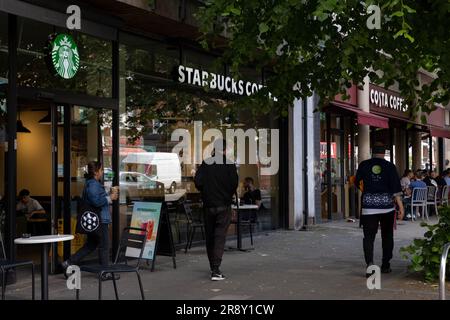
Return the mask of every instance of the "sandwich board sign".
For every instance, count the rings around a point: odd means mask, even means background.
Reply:
[[[162,203],[152,202],[134,202],[132,217],[130,227],[134,228],[145,229],[147,230],[147,239],[144,251],[142,257],[143,259],[154,260],[156,253],[156,248],[159,229]],[[140,250],[136,248],[127,247],[125,256],[139,258]],[[130,232],[139,232],[133,230]]]

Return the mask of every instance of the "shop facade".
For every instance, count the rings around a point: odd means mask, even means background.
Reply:
[[[381,142],[387,146],[386,159],[396,165],[400,177],[405,169],[418,170],[435,170],[440,174],[449,166],[445,159],[448,155],[447,149],[450,128],[446,122],[449,112],[448,108],[439,105],[429,114],[423,114],[426,121],[422,123],[422,114],[418,114],[414,119],[410,117],[409,108],[395,86],[388,89],[369,83],[368,79],[362,90],[354,86],[347,91],[351,99],[343,100],[339,95],[321,112],[320,133],[321,137],[320,146],[321,198],[321,213],[319,218],[326,221],[355,217],[359,217],[359,206],[358,191],[353,184],[352,178],[355,174],[359,163],[371,157],[370,150],[374,143]],[[419,73],[418,78],[421,83],[429,81],[431,75],[424,73]]]
[[[183,19],[171,19],[168,11],[163,16],[142,8],[116,1],[106,4],[101,1],[91,1],[87,7],[80,3],[82,14],[82,30],[68,30],[66,26],[68,2],[28,1],[1,1],[0,12],[0,96],[2,125],[0,139],[0,190],[2,197],[2,230],[8,257],[35,254],[16,250],[13,240],[28,230],[30,222],[16,212],[17,194],[21,189],[29,189],[32,197],[40,201],[47,213],[43,227],[47,233],[73,234],[76,214],[76,198],[81,195],[86,164],[95,159],[103,163],[105,188],[118,184],[121,188],[120,199],[113,204],[111,236],[113,251],[117,249],[121,230],[128,225],[133,202],[159,200],[174,204],[173,231],[175,243],[182,245],[186,235],[175,206],[178,201],[199,202],[199,194],[192,182],[196,168],[210,153],[210,143],[220,136],[235,141],[240,182],[238,194],[243,195],[242,180],[250,176],[261,193],[263,209],[257,227],[260,231],[288,227],[288,145],[282,142],[288,140],[287,120],[278,118],[272,111],[267,114],[252,113],[243,106],[243,97],[253,94],[263,86],[264,74],[251,68],[242,70],[242,79],[232,79],[226,66],[218,69],[214,63],[220,53],[205,52],[195,45],[195,28],[186,24]],[[61,60],[62,69],[59,75],[49,41],[60,37],[72,58],[70,65]],[[54,249],[52,268],[56,266],[57,259],[65,259],[82,244],[83,238],[77,236],[75,240]],[[202,88],[207,83],[209,90]]]

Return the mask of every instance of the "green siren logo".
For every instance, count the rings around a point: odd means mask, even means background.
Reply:
[[[58,34],[51,43],[51,61],[54,69],[61,77],[65,79],[69,79],[73,78],[79,69],[80,59],[77,46],[71,36],[66,34]]]

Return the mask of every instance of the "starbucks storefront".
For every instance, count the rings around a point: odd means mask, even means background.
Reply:
[[[52,272],[57,272],[58,261],[65,259],[85,242],[83,236],[75,234],[76,202],[83,188],[85,168],[89,161],[98,160],[104,165],[104,186],[120,185],[120,200],[113,202],[111,236],[113,253],[117,250],[121,229],[129,225],[130,209],[133,201],[145,199],[155,191],[151,177],[161,180],[164,172],[174,180],[158,183],[165,186],[162,196],[166,202],[186,201],[199,204],[199,194],[192,183],[195,171],[211,140],[210,132],[223,133],[231,129],[245,133],[244,158],[254,158],[257,162],[240,164],[238,169],[241,182],[238,192],[241,197],[244,191],[242,181],[249,176],[261,193],[261,207],[256,228],[261,231],[287,227],[287,161],[281,161],[287,154],[280,142],[287,140],[287,125],[271,111],[267,115],[251,113],[239,104],[239,84],[233,92],[227,68],[216,74],[230,81],[222,84],[223,90],[206,90],[191,83],[183,83],[172,76],[179,66],[213,72],[213,62],[218,56],[159,37],[147,37],[120,30],[121,22],[111,15],[98,17],[98,11],[84,19],[82,31],[67,30],[65,13],[23,2],[10,0],[0,3],[0,96],[1,108],[0,161],[1,229],[5,244],[6,253],[9,258],[27,258],[39,261],[39,248],[16,246],[13,240],[25,233],[38,234],[74,234],[75,240],[54,247],[52,251]],[[184,132],[190,139],[185,148],[177,152],[177,160],[190,158],[192,163],[180,162],[177,170],[165,169],[155,164],[145,164],[130,160],[138,154],[171,154],[181,140],[175,135]],[[46,213],[32,219],[16,209],[19,191],[26,189],[42,206]],[[256,92],[262,85],[263,73],[255,70],[242,70],[244,96]],[[173,222],[174,242],[183,248],[187,237],[183,220],[174,207]],[[200,231],[193,240],[203,240]],[[259,153],[264,144],[266,157]],[[94,21],[108,21],[107,26]],[[232,227],[229,235],[235,235]],[[250,147],[253,142],[257,149]]]

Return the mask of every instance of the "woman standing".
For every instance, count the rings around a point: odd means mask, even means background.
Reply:
[[[99,225],[100,230],[96,233],[91,233],[87,235],[87,240],[83,247],[81,248],[67,260],[62,263],[63,270],[65,271],[70,264],[77,264],[84,258],[98,248],[99,252],[99,264],[106,266],[109,264],[109,225],[112,222],[109,207],[113,200],[118,200],[118,188],[116,187],[111,188],[111,192],[109,196],[106,192],[104,187],[100,182],[103,176],[103,169],[101,163],[96,161],[90,161],[87,166],[87,172],[85,175],[86,180],[83,192],[83,197],[92,207],[101,208],[100,215],[101,224]],[[105,281],[111,278],[111,274],[107,274]]]

